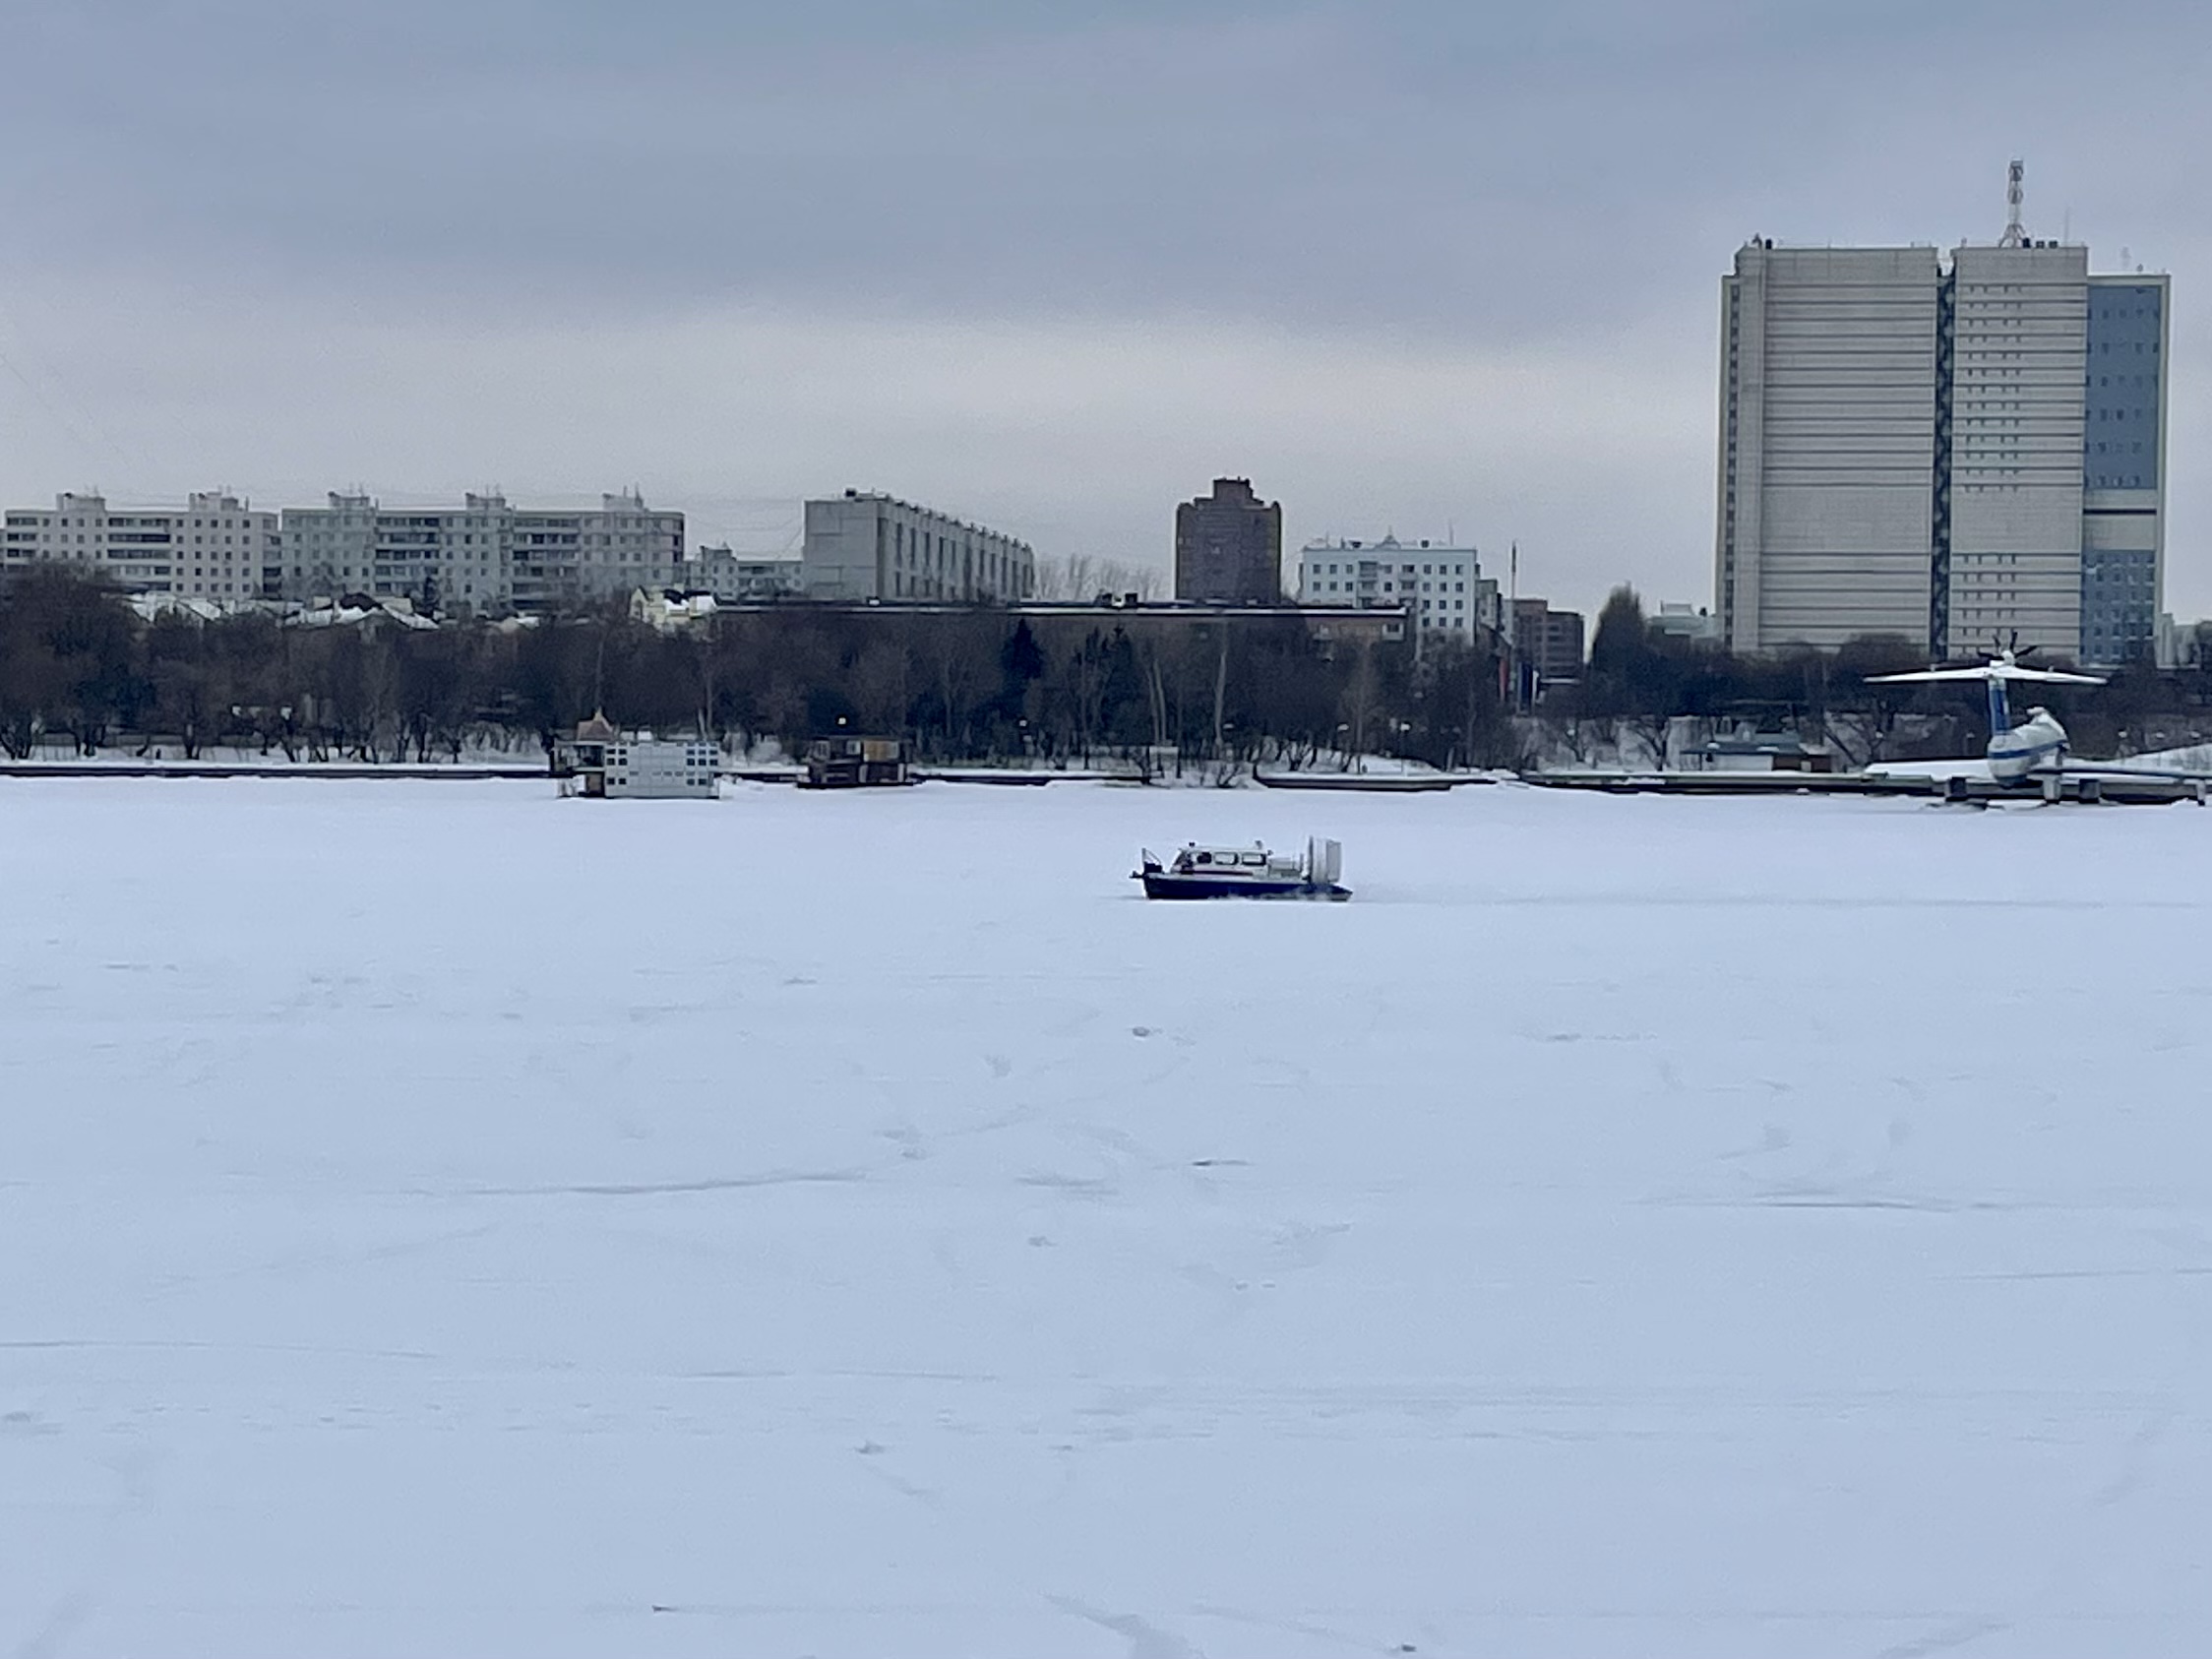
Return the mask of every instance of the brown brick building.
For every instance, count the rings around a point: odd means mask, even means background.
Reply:
[[[1546,684],[1580,679],[1585,661],[1584,619],[1580,613],[1552,609],[1543,598],[1520,598],[1513,602],[1513,641],[1522,661],[1533,666]]]
[[[1179,600],[1275,605],[1283,602],[1281,576],[1281,511],[1278,503],[1260,502],[1247,478],[1216,478],[1210,495],[1180,504],[1176,512],[1175,597]]]

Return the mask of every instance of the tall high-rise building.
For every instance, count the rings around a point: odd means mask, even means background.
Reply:
[[[1215,478],[1210,495],[1181,503],[1177,508],[1174,574],[1176,599],[1211,602],[1279,604],[1282,600],[1280,505],[1260,501],[1247,478]]]
[[[2002,245],[1860,249],[1785,248],[1757,239],[1742,248],[1724,284],[1715,586],[1724,637],[1732,649],[1756,651],[1796,644],[1832,647],[1857,635],[1904,635],[1938,657],[2013,641],[2105,666],[2151,654],[2162,595],[2168,277],[2090,275],[2086,248],[2009,234]]]

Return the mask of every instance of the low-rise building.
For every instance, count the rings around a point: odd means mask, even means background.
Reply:
[[[1684,602],[1663,602],[1648,619],[1651,628],[1663,635],[1696,644],[1718,645],[1722,638],[1720,619],[1707,608]]]
[[[1826,750],[1807,746],[1796,733],[1740,731],[1727,737],[1716,737],[1684,752],[1680,763],[1685,769],[1718,771],[1801,771],[1822,773],[1833,771],[1833,756]]]
[[[718,601],[761,600],[802,594],[805,588],[803,559],[797,556],[775,556],[737,553],[727,544],[699,546],[679,577],[678,584],[689,591],[709,593]]]
[[[970,604],[1014,602],[1035,591],[1035,556],[1029,545],[1014,537],[884,494],[848,490],[841,496],[805,502],[801,580],[805,596],[816,599],[857,601],[946,600]]]
[[[1095,601],[1024,600],[1004,606],[1007,618],[1102,626],[1136,635],[1211,637],[1214,629],[1267,629],[1292,624],[1305,629],[1318,641],[1348,645],[1398,645],[1412,642],[1407,606],[1261,605],[1144,600],[1105,594]],[[927,627],[929,618],[963,614],[972,607],[958,601],[923,599],[897,604],[869,600],[810,600],[805,608],[809,614],[868,616],[887,626]],[[774,599],[716,604],[717,614],[789,615],[795,607]]]
[[[639,588],[632,592],[629,609],[630,620],[664,634],[710,634],[715,617],[719,614],[720,603],[712,594],[673,588]]]
[[[1297,578],[1298,601],[1304,605],[1406,608],[1424,639],[1455,638],[1471,645],[1502,627],[1497,584],[1482,578],[1477,550],[1420,541],[1404,544],[1388,533],[1379,541],[1316,540],[1301,549]]]

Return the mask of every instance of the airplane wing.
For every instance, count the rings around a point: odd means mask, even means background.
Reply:
[[[1986,681],[1990,676],[1989,670],[1981,668],[1933,669],[1868,677],[1866,684],[1945,682],[1956,681]]]
[[[2096,685],[2106,684],[2105,678],[2067,672],[2020,667],[2016,664],[1991,663],[1984,666],[1942,669],[1937,668],[1879,676],[1869,676],[1867,684],[1902,683],[2016,681]]]
[[[2100,686],[2108,683],[2104,677],[2062,671],[2027,668],[2012,664],[1994,664],[1985,669],[1976,671],[1978,675],[2011,681],[2074,684]]]

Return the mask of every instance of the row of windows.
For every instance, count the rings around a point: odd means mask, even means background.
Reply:
[[[58,517],[40,514],[36,515],[11,515],[6,522],[11,525],[58,525],[62,527],[99,527],[105,525],[167,526],[171,519],[129,515]],[[276,515],[268,515],[258,521],[249,518],[214,520],[192,519],[191,525],[196,528],[248,529],[261,528],[274,531],[277,523]]]
[[[1310,570],[1322,575],[1356,575],[1363,564],[1374,566],[1376,561],[1363,561],[1358,564],[1348,562],[1340,566],[1335,563],[1311,565]],[[1418,567],[1418,574],[1422,576],[1449,576],[1462,573],[1468,568],[1464,563],[1436,564],[1423,564]],[[1408,562],[1399,569],[1402,576],[1410,578],[1417,574],[1417,567]],[[1392,567],[1385,563],[1377,567],[1383,574],[1388,574]]]
[[[1355,582],[1316,581],[1310,584],[1315,591],[1355,593],[1360,585]],[[1420,591],[1452,591],[1464,592],[1467,586],[1463,581],[1451,585],[1440,580],[1433,584],[1424,581],[1420,585]],[[1411,582],[1399,583],[1385,581],[1381,584],[1381,591],[1387,593],[1401,590],[1409,594],[1416,590]]]

